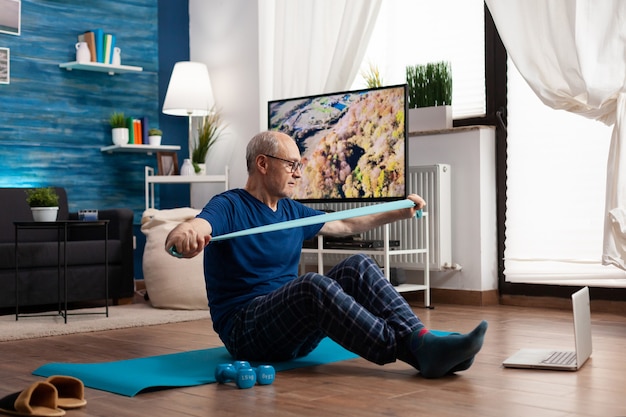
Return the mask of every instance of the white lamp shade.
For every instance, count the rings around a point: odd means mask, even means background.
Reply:
[[[187,62],[177,62],[174,67],[169,83],[162,110],[164,114],[179,116],[204,116],[210,114],[214,104],[214,100],[208,70],[205,64],[196,62]]]

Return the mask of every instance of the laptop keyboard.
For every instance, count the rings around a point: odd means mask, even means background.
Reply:
[[[570,352],[556,351],[551,353],[548,357],[540,362],[544,364],[557,365],[570,365],[576,362],[576,356],[575,352],[569,351]]]

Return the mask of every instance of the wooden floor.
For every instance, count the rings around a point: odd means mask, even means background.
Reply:
[[[626,316],[592,312],[593,355],[579,372],[534,371],[503,369],[500,362],[521,347],[573,348],[571,311],[507,306],[475,307],[471,306],[437,305],[433,311],[415,307],[417,313],[431,329],[469,331],[482,319],[488,320],[489,326],[484,346],[471,369],[460,374],[436,380],[422,379],[412,368],[401,362],[380,366],[358,359],[279,373],[273,385],[240,390],[231,385],[213,384],[145,393],[130,398],[86,388],[87,407],[67,413],[73,417],[91,416],[119,417],[134,416],[284,416],[492,416],[496,417],[626,416]],[[210,320],[0,343],[0,396],[15,392],[42,378],[30,375],[36,367],[52,361],[91,362],[117,360],[219,346],[219,340],[212,330]]]

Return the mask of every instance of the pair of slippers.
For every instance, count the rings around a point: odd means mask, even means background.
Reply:
[[[66,414],[65,409],[73,409],[85,406],[87,402],[84,397],[84,384],[79,379],[68,376],[58,376],[50,376],[47,380],[36,382],[23,391],[12,394],[0,399],[0,413],[17,416],[56,417],[64,416]]]

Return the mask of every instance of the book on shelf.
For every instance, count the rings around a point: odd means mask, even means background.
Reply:
[[[134,119],[131,117],[127,117],[127,125],[129,133],[129,139],[128,143],[130,144],[134,144],[135,143],[134,132]]]
[[[104,33],[102,29],[94,29],[93,31],[95,39],[96,52],[97,60],[96,62],[100,63],[104,63]]]
[[[133,119],[134,135],[134,143],[137,144],[143,144],[141,120],[139,119]]]
[[[113,52],[115,45],[116,38],[115,35],[108,33],[107,32],[104,36],[104,60],[103,62],[107,64],[112,64],[113,56]]]
[[[78,41],[81,42],[86,42],[88,46],[90,53],[91,57],[90,61],[93,62],[97,62],[97,55],[96,50],[95,37],[94,32],[90,31],[88,31],[78,35]]]
[[[143,144],[147,144],[149,143],[148,134],[149,129],[148,120],[147,116],[144,116],[140,118],[142,130],[142,134]]]

